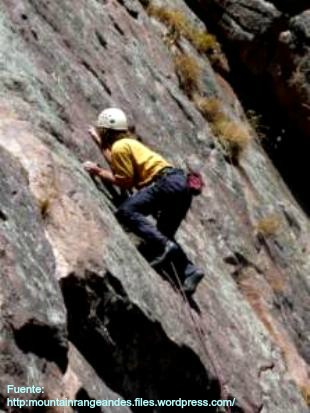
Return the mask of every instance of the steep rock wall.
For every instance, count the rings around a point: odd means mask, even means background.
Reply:
[[[243,1],[210,0],[206,1],[196,0],[187,0],[187,4],[209,25],[219,37],[229,57],[231,68],[230,78],[247,107],[262,115],[261,122],[263,129],[268,130],[265,146],[284,179],[309,215],[310,206],[303,187],[304,177],[308,171],[308,161],[306,155],[309,151],[310,117],[310,51],[309,44],[310,11],[308,2],[300,1],[263,1],[259,0]]]
[[[0,116],[1,172],[1,232],[6,240],[9,224],[15,227],[15,237],[4,242],[0,259],[4,307],[12,305],[11,313],[19,314],[26,305],[30,314],[21,324],[6,327],[2,342],[9,350],[16,367],[21,366],[20,384],[25,380],[47,382],[48,395],[96,397],[117,393],[124,397],[207,399],[231,396],[237,399],[240,412],[279,413],[288,409],[292,412],[307,412],[303,395],[309,387],[309,253],[309,223],[254,137],[237,166],[232,165],[224,155],[208,123],[189,97],[182,91],[173,61],[173,51],[164,43],[165,27],[149,17],[139,2],[86,0],[54,2],[4,0],[1,4],[1,29]],[[191,258],[205,270],[206,275],[191,303],[187,303],[180,292],[150,268],[113,216],[120,195],[114,190],[94,183],[83,170],[80,162],[89,159],[102,162],[100,153],[87,136],[87,124],[93,121],[98,111],[106,105],[120,105],[128,112],[138,134],[177,165],[184,166],[185,160],[191,158],[200,163],[206,182],[205,194],[195,200],[193,208],[177,236]],[[231,115],[240,122],[246,121],[241,106],[229,85],[214,72],[206,56],[199,54],[187,40],[181,38],[179,46],[198,61],[202,69],[199,88],[201,94],[216,96]],[[10,273],[5,270],[10,250],[15,251],[9,267],[20,266],[24,259],[18,253],[25,243],[29,246],[22,282],[16,286],[19,299],[13,299],[5,283]],[[279,232],[267,236],[257,237],[257,224],[263,217],[276,215],[280,223]],[[14,333],[26,324],[31,329],[38,324],[44,328],[35,329],[39,346],[26,342]],[[12,204],[14,184],[24,193],[22,201],[29,214],[21,225],[18,205]],[[32,281],[43,290],[30,293],[27,288]],[[31,377],[25,372],[34,364],[39,376]],[[66,326],[69,332],[70,350],[67,356]],[[175,2],[189,15],[185,2]],[[16,373],[3,381],[10,380],[16,383]],[[56,286],[55,279],[59,281],[62,291]],[[40,272],[30,266],[40,265]],[[7,368],[1,363],[5,378]],[[10,179],[16,180],[8,190]],[[21,245],[15,240],[19,233]],[[66,304],[67,326],[64,321]]]
[[[310,128],[309,119],[310,107],[309,64],[310,48],[309,38],[310,14],[309,5],[304,2],[285,2],[253,0],[247,1],[212,0],[205,2],[198,0],[188,0],[187,3],[200,12],[201,17],[210,22],[231,49],[231,54],[253,74],[263,79],[265,91],[268,95],[268,86],[272,88],[273,93],[277,100],[277,104],[283,107],[292,122],[305,137],[309,136]]]

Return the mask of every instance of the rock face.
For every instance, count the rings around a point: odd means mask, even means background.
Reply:
[[[224,40],[239,64],[245,66],[248,71],[262,82],[270,86],[279,106],[280,105],[293,123],[304,136],[308,138],[310,131],[310,80],[309,76],[310,46],[310,15],[309,4],[305,2],[288,2],[253,0],[249,1],[211,0],[206,2],[199,0],[188,0],[187,3],[199,12],[206,22],[210,22]],[[264,86],[264,90],[268,91],[268,87]]]
[[[205,119],[193,95],[185,92],[173,58],[181,51],[194,59],[200,69],[195,92],[202,98],[215,98],[234,122],[241,125],[247,122],[241,105],[229,84],[213,70],[206,55],[198,52],[188,39],[181,37],[171,46],[167,45],[167,28],[144,10],[148,2],[80,0],[71,1],[3,0],[1,4],[0,39],[2,45],[0,71],[0,182],[1,368],[1,409],[6,411],[6,383],[45,385],[46,398],[123,399],[207,399],[236,398],[238,406],[230,411],[252,413],[307,412],[306,397],[309,392],[309,289],[309,222],[257,141],[254,133],[237,164],[232,164],[215,136],[211,121]],[[192,301],[187,302],[178,289],[151,268],[135,247],[132,237],[119,226],[113,214],[122,197],[116,190],[94,182],[83,170],[81,162],[90,159],[102,163],[101,154],[87,136],[87,126],[104,106],[123,107],[142,139],[180,167],[189,159],[200,165],[206,182],[205,192],[194,201],[192,209],[177,236],[190,256],[206,273]],[[241,32],[230,26],[231,35],[250,41],[257,33],[268,32],[283,13],[270,3],[260,1],[255,13],[262,21],[251,19],[254,32],[248,32],[243,22]],[[290,20],[290,35],[282,35],[287,43],[292,35],[305,39],[307,12]],[[181,0],[168,3],[182,9],[192,24],[202,28],[203,24]],[[225,2],[231,17],[238,6]],[[306,102],[297,93],[294,97],[300,106]],[[283,8],[298,7],[287,0]],[[167,411],[163,408],[149,408],[152,412]],[[239,51],[248,59],[248,49]],[[306,60],[302,51],[298,58]],[[213,20],[221,28],[221,21]]]
[[[308,161],[305,154],[309,152],[310,116],[310,82],[309,73],[310,49],[309,44],[310,11],[308,2],[272,1],[252,0],[254,1],[187,0],[187,4],[210,26],[219,37],[229,57],[231,68],[231,80],[247,108],[260,113],[263,129],[268,130],[268,139],[265,146],[284,179],[309,215],[310,205],[303,189],[303,179],[307,170]]]
[[[52,382],[60,381],[67,365],[67,343],[66,314],[60,290],[54,277],[55,263],[51,248],[44,234],[41,217],[28,188],[27,172],[22,168],[17,159],[12,157],[7,151],[1,148],[0,153],[1,164],[0,183],[1,205],[0,220],[1,228],[0,232],[1,294],[1,335],[0,339],[1,351],[1,408],[5,410],[5,400],[6,386],[13,383],[17,386],[29,385],[33,381],[48,388],[47,396],[52,398],[57,395],[58,387]]]

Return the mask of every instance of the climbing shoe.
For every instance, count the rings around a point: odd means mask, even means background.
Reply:
[[[202,271],[198,270],[196,270],[193,274],[189,276],[184,280],[183,287],[185,294],[190,295],[194,294],[199,283],[202,279],[204,275],[204,274]]]
[[[172,241],[167,241],[167,243],[165,245],[163,253],[157,257],[156,257],[151,261],[150,265],[153,267],[155,267],[161,264],[167,259],[174,255],[178,250],[179,248],[177,244]]]

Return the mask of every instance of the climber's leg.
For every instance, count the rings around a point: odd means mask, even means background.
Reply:
[[[159,194],[156,185],[150,185],[140,190],[125,201],[119,208],[116,214],[117,217],[121,223],[128,227],[128,229],[148,242],[152,243],[157,247],[164,247],[168,241],[168,237],[162,234],[146,217],[148,215],[153,215],[158,208],[159,200]]]
[[[157,178],[154,182],[142,189],[122,204],[117,213],[118,219],[132,231],[157,249],[159,255],[152,261],[152,265],[157,266],[169,256],[171,256],[178,251],[178,246],[171,239],[190,205],[190,201],[186,185],[186,178],[183,172],[177,169],[172,168],[167,172]],[[160,225],[156,227],[145,216],[150,215],[156,216],[161,215],[162,217],[159,221]],[[182,208],[182,203],[185,191],[187,195],[187,206]],[[163,214],[163,211],[167,210],[171,211],[167,214]]]
[[[173,239],[181,223],[185,217],[191,205],[192,197],[187,190],[183,192],[179,192],[168,194],[165,204],[164,208],[160,210],[157,219],[157,227],[159,231],[171,239]]]
[[[186,178],[184,174],[180,174],[177,176],[168,177],[164,183],[166,199],[165,203],[166,207],[159,212],[157,226],[161,233],[162,233],[171,239],[174,239],[175,234],[182,221],[185,217],[191,205],[192,197],[187,188]],[[203,274],[202,270],[198,269],[189,259],[180,245],[178,245],[178,251],[173,256],[171,262],[177,275],[184,287],[184,291],[189,294],[193,294],[195,291],[204,274]]]
[[[183,172],[179,170],[175,170],[170,173],[159,178],[155,182],[140,190],[122,204],[117,213],[117,216],[121,223],[125,225],[133,232],[153,245],[157,249],[162,251],[152,262],[153,267],[159,265],[169,256],[175,263],[175,267],[185,287],[186,279],[196,280],[198,273],[201,280],[203,274],[190,261],[183,250],[174,240],[174,235],[185,216],[191,204],[191,197],[187,189],[186,178]],[[145,217],[148,215],[158,216],[157,228]],[[190,292],[194,292],[193,283],[189,287]]]

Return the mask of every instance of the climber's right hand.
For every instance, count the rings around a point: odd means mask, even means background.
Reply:
[[[89,161],[87,161],[83,163],[83,166],[86,171],[92,175],[99,175],[101,171],[101,169],[98,165],[93,162]]]

